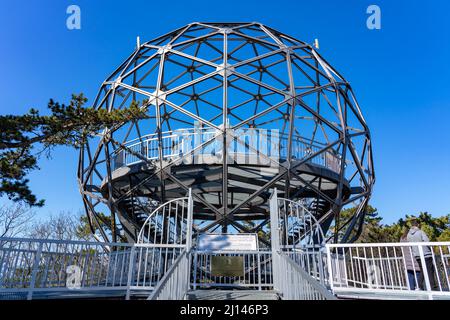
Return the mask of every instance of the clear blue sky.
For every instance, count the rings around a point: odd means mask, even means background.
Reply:
[[[372,204],[377,208],[387,224],[404,215],[426,210],[435,216],[450,213],[450,131],[448,123],[450,116],[450,40],[450,1],[381,1],[377,0],[307,1],[294,0],[224,1],[129,1],[71,0],[41,1],[3,1],[0,5],[0,37],[1,49],[0,106],[2,114],[26,112],[31,106],[44,110],[49,98],[66,102],[72,93],[84,92],[92,100],[101,81],[134,49],[137,34],[145,41],[193,21],[258,21],[310,43],[319,37],[321,54],[346,77],[353,86],[367,121],[372,131],[377,179]],[[53,160],[40,160],[41,170],[30,175],[32,188],[40,198],[46,198],[46,206],[38,211],[41,216],[63,210],[79,211],[82,205],[76,181],[77,152],[66,148],[57,148],[53,154]],[[366,28],[366,8],[371,4],[379,5],[382,12],[382,30],[370,30]],[[82,30],[67,30],[66,25],[66,7],[75,3],[81,7]]]

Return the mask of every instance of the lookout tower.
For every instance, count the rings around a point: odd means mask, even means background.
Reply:
[[[262,244],[269,242],[269,198],[276,189],[279,196],[301,205],[320,225],[326,241],[348,242],[357,234],[363,220],[374,181],[370,133],[349,83],[311,45],[259,23],[201,23],[195,22],[149,41],[137,44],[136,49],[103,82],[93,104],[95,108],[109,110],[125,108],[135,101],[146,113],[145,117],[105,128],[81,149],[78,173],[79,184],[86,211],[93,230],[99,230],[106,241],[117,241],[120,235],[129,242],[135,242],[144,223],[155,209],[165,203],[185,196],[191,189],[193,202],[194,233],[258,233]],[[341,209],[349,206],[356,207],[353,216],[340,218]],[[112,230],[112,240],[104,227]]]

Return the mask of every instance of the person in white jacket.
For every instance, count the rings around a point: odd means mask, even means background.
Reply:
[[[420,274],[419,285],[422,290],[426,289],[425,288],[424,277],[424,266],[428,274],[428,278],[430,283],[431,290],[437,290],[437,285],[435,279],[435,268],[433,262],[432,254],[430,246],[422,246],[423,253],[425,262],[425,266],[422,265],[422,261],[420,255],[419,246],[412,246],[412,250],[415,258],[419,265],[420,269]],[[411,220],[411,227],[408,233],[407,238],[407,242],[428,242],[430,241],[427,235],[420,229],[418,220]]]

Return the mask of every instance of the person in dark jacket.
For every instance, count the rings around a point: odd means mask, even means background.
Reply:
[[[413,246],[412,248],[415,258],[419,265],[420,269],[420,276],[419,285],[422,290],[425,289],[424,268],[425,267],[428,274],[429,283],[430,283],[431,290],[435,290],[438,288],[435,279],[435,269],[433,263],[431,248],[428,246],[422,246],[422,249],[425,262],[425,266],[422,266],[422,260],[420,256],[419,246]],[[429,242],[428,236],[420,229],[418,220],[411,220],[411,227],[408,233],[407,238],[407,242]]]

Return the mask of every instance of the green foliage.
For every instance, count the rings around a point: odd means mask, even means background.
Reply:
[[[88,239],[92,234],[96,234],[98,230],[98,225],[97,227],[94,223],[92,226],[92,230],[89,221],[89,219],[87,215],[81,215],[79,221],[79,222],[76,228],[76,234],[79,239]],[[98,214],[97,212],[99,222],[104,230],[111,230],[109,222],[110,218],[103,213],[99,212]]]
[[[0,115],[0,196],[6,195],[9,199],[16,202],[20,201],[32,206],[44,206],[44,200],[38,200],[29,188],[26,176],[30,171],[38,169],[37,162],[39,155],[44,152],[49,158],[52,147],[61,145],[79,148],[85,143],[87,139],[103,128],[117,126],[131,120],[145,117],[145,110],[139,107],[138,103],[134,102],[127,108],[109,112],[105,109],[84,108],[84,104],[88,101],[83,94],[73,95],[68,105],[58,103],[52,100],[48,103],[49,115],[41,115],[37,109],[31,109],[26,115]],[[39,145],[42,150],[35,152],[34,145]]]
[[[450,228],[445,230],[438,236],[436,240],[439,241],[446,242],[450,242]]]
[[[411,226],[410,222],[414,219],[418,220],[421,228],[427,235],[431,241],[450,241],[450,214],[439,217],[434,217],[426,212],[420,212],[417,216],[407,215],[396,222],[391,224],[381,224],[382,219],[375,208],[368,206],[362,232],[357,242],[364,243],[398,242],[405,230],[409,229]],[[356,208],[350,208],[342,211],[341,216],[344,219],[350,218],[356,210]]]
[[[377,209],[372,207],[373,206],[368,205],[366,209],[366,214],[364,219],[364,223],[362,232],[359,238],[359,241],[364,242],[376,242],[375,239],[380,239],[381,237],[379,233],[379,226],[382,219],[378,214]],[[353,217],[356,213],[357,207],[353,207],[342,210],[340,214],[340,219],[342,223],[344,223]],[[354,229],[350,235],[350,239],[354,237],[356,232]],[[339,236],[341,237],[344,235],[345,229],[341,230]],[[330,229],[330,233],[334,235],[334,225]]]

